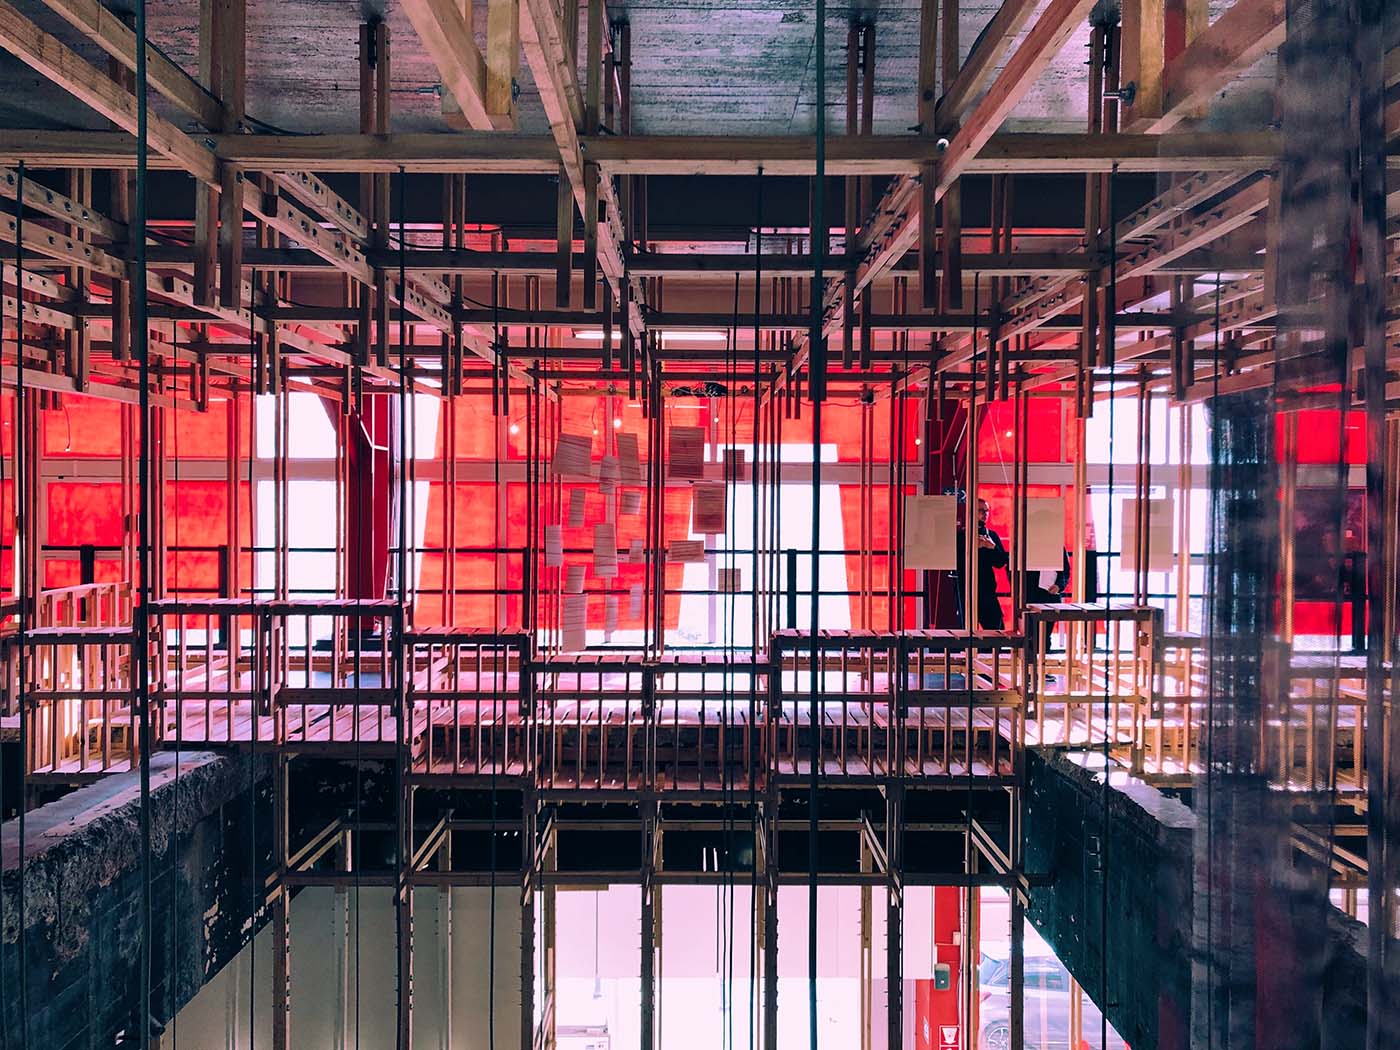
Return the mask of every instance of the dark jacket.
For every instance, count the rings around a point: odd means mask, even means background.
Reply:
[[[983,529],[982,534],[993,541],[993,548],[978,548],[978,576],[977,580],[978,624],[983,630],[1003,630],[1005,626],[1003,615],[998,596],[999,584],[997,570],[1005,569],[1010,559],[999,535],[991,529]],[[965,533],[960,531],[958,545],[958,577],[961,582],[964,563]],[[960,582],[958,592],[959,597],[960,623],[966,624],[965,618],[961,615],[962,587]]]
[[[1070,575],[1070,564],[1069,553],[1065,550],[1062,569],[1054,576],[1054,583],[1058,592],[1053,594],[1041,587],[1041,572],[1034,570],[1027,571],[1025,575],[1025,604],[1052,604],[1066,601]]]

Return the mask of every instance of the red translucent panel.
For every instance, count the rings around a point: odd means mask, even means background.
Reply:
[[[1035,463],[1065,462],[1066,454],[1063,431],[1063,399],[1056,397],[1028,398],[1027,407],[1027,461]],[[1016,460],[1015,406],[1013,401],[1000,401],[981,406],[978,434],[978,462],[1013,464]]]
[[[117,457],[121,455],[121,423],[123,406],[116,401],[82,396],[65,396],[58,408],[43,411],[41,421],[45,454],[54,456],[93,457]]]
[[[0,394],[0,455],[9,456],[13,453],[14,422],[14,406],[15,400],[12,393],[4,392]]]
[[[231,401],[211,401],[207,412],[177,411],[166,416],[174,424],[168,435],[168,447],[171,454],[183,458],[226,460],[228,430]],[[246,402],[238,414],[240,454],[247,455],[251,409]]]
[[[125,533],[122,517],[120,484],[53,481],[48,486],[47,542],[57,546],[79,546],[120,547]]]
[[[8,480],[0,481],[0,546],[8,548],[0,552],[0,593],[9,594],[13,592],[14,579],[13,574],[14,554],[13,547],[15,535],[16,521],[13,499],[13,483]]]
[[[1341,456],[1348,465],[1364,465],[1366,461],[1366,445],[1365,412],[1357,410],[1347,411],[1344,420],[1341,411],[1333,409],[1310,409],[1298,411],[1298,439],[1297,462],[1301,464],[1337,464]],[[1286,415],[1280,413],[1276,418],[1276,449],[1282,454]]]
[[[167,584],[176,592],[200,591],[217,594],[221,585],[222,548],[228,544],[228,487],[224,481],[189,481],[167,482],[164,495],[165,531],[167,546]],[[245,552],[251,545],[251,515],[249,505],[250,486],[245,482],[238,485],[240,505],[238,546]],[[246,582],[252,579],[252,554],[245,553],[240,556],[240,579]]]
[[[891,536],[890,490],[888,486],[874,486],[869,493],[863,493],[860,486],[844,485],[839,488],[845,543],[848,550],[855,551],[861,547],[860,527],[862,508],[868,505],[870,512],[870,535],[867,541],[867,548],[875,552],[869,586],[872,592],[869,619],[865,617],[859,592],[861,587],[860,554],[852,553],[845,555],[847,587],[850,592],[850,623],[857,629],[884,630],[893,629],[888,591],[890,574],[898,553]],[[918,573],[907,570],[899,589],[908,592],[918,585]],[[906,600],[905,626],[913,626],[916,607],[913,597]],[[913,493],[914,489],[906,487],[906,491]]]

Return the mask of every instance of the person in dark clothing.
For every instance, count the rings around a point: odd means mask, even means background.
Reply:
[[[1067,601],[1067,595],[1070,576],[1070,562],[1068,550],[1064,552],[1062,569],[1057,572],[1050,570],[1029,570],[1025,576],[1025,604],[1053,604]]]
[[[998,594],[999,587],[997,571],[1007,568],[1009,557],[1000,536],[987,525],[990,509],[986,501],[979,499],[977,503],[978,533],[977,539],[978,557],[977,598],[978,625],[985,630],[1004,630],[1005,624]],[[964,563],[965,533],[960,529],[958,548],[958,577],[961,582]],[[960,604],[963,591],[959,583]],[[960,617],[961,622],[966,623],[965,617]]]

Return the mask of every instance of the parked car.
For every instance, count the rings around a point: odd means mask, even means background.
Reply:
[[[1100,1011],[1086,993],[1082,998],[1083,1003],[1080,1046],[1070,1044],[1070,1003],[1071,977],[1062,963],[1052,956],[1029,956],[1024,959],[1024,1050],[1128,1050],[1128,1046],[1110,1026],[1106,1043],[1103,1038],[1103,1019]],[[1010,1050],[1010,961],[983,955],[978,970],[980,998],[978,1050]]]

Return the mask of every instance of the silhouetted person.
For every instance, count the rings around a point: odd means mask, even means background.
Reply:
[[[1009,558],[1000,536],[987,525],[990,509],[986,501],[978,499],[977,504],[977,534],[978,568],[977,585],[978,625],[985,630],[1004,630],[1004,619],[998,596],[999,584],[996,571],[1007,567]],[[959,601],[960,610],[963,600],[962,578],[963,580],[965,532],[959,529],[958,555]]]

